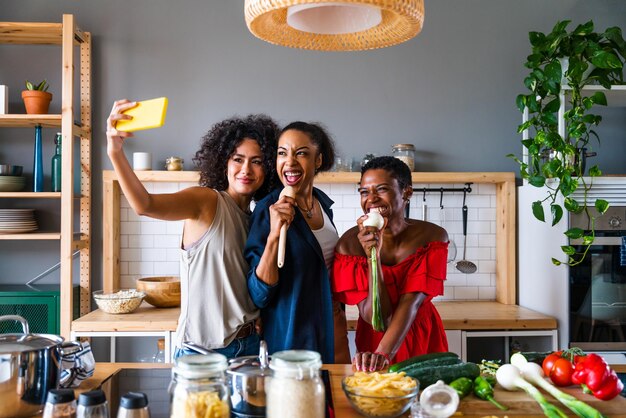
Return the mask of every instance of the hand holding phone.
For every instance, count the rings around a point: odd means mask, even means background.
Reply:
[[[153,99],[137,102],[136,106],[123,112],[124,114],[132,116],[132,119],[117,121],[115,128],[120,131],[132,132],[142,130],[156,128],[163,126],[165,119],[168,101],[167,97],[161,97]]]

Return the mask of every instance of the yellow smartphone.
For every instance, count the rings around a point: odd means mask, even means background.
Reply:
[[[137,102],[137,106],[127,110],[122,113],[132,116],[133,118],[129,120],[121,120],[117,122],[116,129],[122,131],[131,132],[148,129],[162,127],[165,121],[168,100],[165,96],[158,98],[147,100]]]

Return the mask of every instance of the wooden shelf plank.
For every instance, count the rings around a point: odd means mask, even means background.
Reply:
[[[62,23],[22,22],[0,22],[0,43],[9,44],[32,45],[61,45],[63,40],[62,35]],[[74,29],[74,45],[84,42],[84,32],[78,28]]]
[[[31,199],[29,198],[38,199],[61,199],[61,192],[0,192],[0,198],[10,198]]]
[[[171,308],[163,309],[155,308],[143,301],[141,306],[134,312],[127,314],[108,314],[98,309],[72,322],[72,331],[80,332],[99,331],[175,331],[180,313],[180,308]]]
[[[0,240],[60,240],[61,236],[60,232],[35,232],[31,233],[27,233],[7,234],[0,234]]]
[[[6,114],[4,115],[0,115],[0,127],[19,128],[24,128],[33,127],[40,125],[45,128],[57,128],[61,126],[61,114],[34,115],[30,114]]]
[[[413,183],[457,183],[461,184],[469,182],[476,183],[490,183],[515,182],[515,174],[512,172],[412,172],[412,179]],[[192,182],[197,183],[199,179],[199,173],[196,171],[136,171],[135,173],[140,181],[151,182]],[[356,184],[360,179],[360,173],[354,172],[325,172],[319,174],[314,181],[317,183],[352,183]],[[105,181],[118,180],[115,172],[111,170],[105,170],[103,175]]]

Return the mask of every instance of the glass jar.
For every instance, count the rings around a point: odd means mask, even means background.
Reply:
[[[306,350],[289,350],[274,353],[270,364],[273,374],[268,383],[266,391],[267,403],[267,418],[325,418],[325,389],[320,376],[321,358],[319,353]]]
[[[227,358],[217,352],[204,355],[190,355],[179,357],[172,371],[172,380],[169,388],[171,403],[171,409],[170,418],[184,418],[209,416],[219,418],[230,418],[229,393],[225,380],[225,371],[227,367]]]
[[[392,146],[392,155],[397,158],[401,160],[409,167],[410,171],[414,171],[415,167],[414,165],[415,155],[415,148],[413,144],[396,144]]]
[[[182,158],[173,156],[166,159],[166,167],[167,171],[182,171],[183,169],[183,165],[184,161]]]
[[[76,412],[76,418],[110,418],[110,413],[105,394],[102,390],[93,390],[93,391],[81,393],[78,399],[78,404]]]
[[[48,392],[45,406],[43,414],[43,418],[76,418],[76,403],[74,391],[71,389],[53,389]]]

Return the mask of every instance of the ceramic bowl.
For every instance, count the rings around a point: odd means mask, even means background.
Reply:
[[[23,166],[15,165],[4,164],[0,164],[0,175],[5,176],[21,176],[23,171]]]
[[[137,279],[136,285],[138,290],[142,291],[146,294],[145,301],[157,308],[167,308],[180,306],[181,302],[181,293],[180,278],[172,276],[164,276],[160,277],[148,277]]]
[[[134,289],[123,289],[121,290],[115,290],[110,292],[106,292],[102,290],[94,291],[93,296],[98,307],[104,312],[112,314],[123,314],[130,313],[137,309],[140,305],[145,296],[145,293]]]

